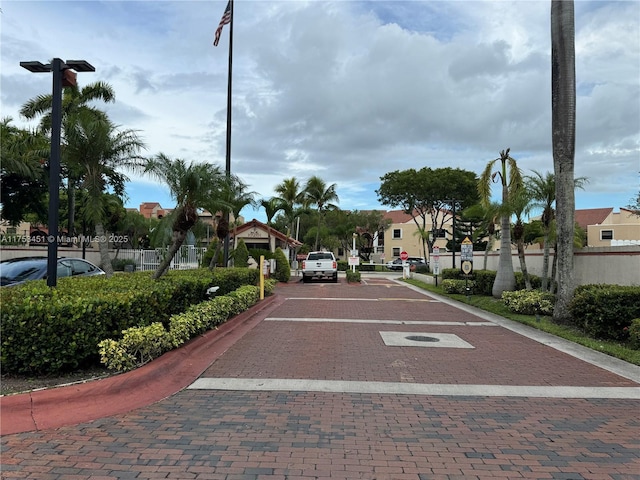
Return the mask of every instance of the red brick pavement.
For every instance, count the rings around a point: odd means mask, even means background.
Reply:
[[[61,479],[321,479],[325,478],[383,480],[530,478],[535,479],[640,479],[640,402],[636,400],[481,397],[301,392],[265,392],[184,390],[166,399],[129,413],[57,429],[2,436],[2,478]],[[382,347],[377,331],[395,326],[264,321],[238,341],[208,369],[206,375],[255,375],[256,371],[288,378],[292,371],[304,378],[357,378],[399,381],[396,367],[384,367],[391,358],[402,361],[416,383],[437,374],[442,381],[465,383],[473,377],[462,371],[475,362],[455,360],[455,355],[476,354],[475,383],[493,378],[484,371],[493,368],[500,377],[524,385],[542,379],[541,385],[629,385],[629,381],[496,327],[419,326],[416,330],[455,332],[477,347],[471,351],[456,349],[452,357],[441,349],[406,347]],[[321,300],[312,302],[306,318],[316,318],[328,311],[333,318],[339,301],[348,312],[337,318],[361,318],[370,314],[370,304],[384,305],[385,314],[405,316],[405,310],[416,308],[415,315],[429,316],[436,311],[469,321],[468,314],[442,304],[423,302],[362,302]],[[306,284],[278,287],[279,296],[295,297],[312,295],[375,298],[371,286]],[[414,298],[415,291],[393,287],[381,287],[391,296]],[[281,318],[296,301],[288,300],[267,315]],[[580,381],[564,375],[566,368],[573,369]],[[517,357],[512,363],[503,351]],[[491,343],[503,346],[489,351]]]

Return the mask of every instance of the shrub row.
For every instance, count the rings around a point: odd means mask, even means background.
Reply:
[[[19,286],[2,289],[2,334],[0,359],[5,373],[33,374],[52,374],[79,368],[98,361],[97,343],[105,338],[119,336],[123,330],[133,327],[146,326],[156,322],[167,325],[170,317],[207,298],[206,290],[215,285],[221,287],[217,294],[224,295],[244,285],[257,285],[258,271],[246,269],[197,270],[171,271],[158,280],[153,280],[149,272],[139,272],[105,278],[101,276],[78,278],[60,278],[56,288],[49,288],[44,281],[28,282]]]
[[[583,330],[589,335],[595,338],[622,340],[627,339],[633,319],[640,318],[640,286],[594,285],[584,285],[576,288],[570,308],[574,324]]]
[[[553,314],[555,302],[555,295],[551,293],[538,290],[519,290],[511,292],[507,291],[502,293],[502,299],[505,305],[513,312],[526,315],[545,315],[549,316]]]
[[[491,296],[493,286],[497,272],[490,270],[474,270],[470,278],[474,283],[474,293],[481,295]],[[463,280],[465,278],[460,269],[443,269],[441,273],[443,279]],[[525,286],[524,275],[520,272],[515,272],[516,286],[516,290],[524,290]],[[530,281],[533,289],[537,289],[541,287],[541,282],[540,278],[534,275],[529,275]]]
[[[98,345],[101,361],[107,368],[119,371],[127,371],[138,367],[158,357],[169,350],[179,347],[194,337],[223,323],[229,318],[246,310],[258,302],[259,296],[259,287],[246,285],[224,296],[219,296],[212,299],[190,307],[185,312],[171,316],[167,328],[159,321],[146,326],[134,327],[122,331],[121,338],[117,340],[109,338],[101,341]],[[268,294],[272,293],[276,281],[265,281],[265,290]]]

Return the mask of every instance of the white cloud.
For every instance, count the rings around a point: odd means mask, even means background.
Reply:
[[[411,1],[337,2],[315,1],[235,2],[234,39],[232,169],[263,197],[271,196],[275,185],[291,175],[303,180],[316,173],[330,183],[337,183],[343,209],[375,207],[380,175],[396,169],[452,166],[479,172],[507,146],[524,170],[551,171],[550,52],[549,2]],[[84,2],[4,1],[2,14],[2,115],[18,118],[17,110],[27,99],[50,90],[50,78],[21,70],[18,61],[85,58],[96,67],[96,72],[78,74],[81,84],[100,80],[109,82],[116,91],[117,103],[106,107],[116,124],[141,131],[151,153],[161,152],[190,160],[225,163],[228,24],[217,48],[210,44],[226,2],[180,1],[90,1]],[[576,68],[578,80],[576,174],[592,179],[578,199],[578,207],[625,206],[638,189],[637,173],[640,169],[640,4],[636,2],[580,2],[576,2]],[[605,206],[597,192],[610,192]]]

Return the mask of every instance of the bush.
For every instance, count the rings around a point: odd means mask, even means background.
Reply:
[[[512,312],[527,315],[533,315],[537,314],[550,316],[553,315],[555,300],[555,295],[547,292],[542,292],[538,290],[520,290],[512,292],[506,291],[502,293],[502,299],[504,303]]]
[[[126,265],[132,265],[134,270],[135,270],[136,265],[136,261],[133,259],[120,259],[116,258],[111,261],[112,265],[114,271],[124,271]]]
[[[599,285],[583,285],[576,288],[574,295],[569,307],[571,312],[574,324],[585,331],[589,335],[595,338],[621,340],[626,337],[625,328],[629,328],[633,319],[640,318],[640,286]]]
[[[218,245],[219,241],[217,238],[214,238],[209,245],[205,252],[202,256],[201,263],[201,267],[208,268],[214,255]],[[218,257],[215,265],[222,265],[224,262],[222,247],[218,253]]]
[[[346,270],[346,278],[348,283],[357,283],[361,282],[361,274],[359,270],[354,271],[350,270]]]
[[[274,274],[275,279],[281,282],[285,283],[289,281],[291,274],[291,270],[288,259],[286,257],[282,249],[278,247],[275,252],[274,255],[276,262],[276,266]]]
[[[451,294],[458,294],[467,295],[467,287],[470,289],[468,293],[471,294],[475,291],[475,285],[474,281],[470,280],[446,279],[442,281],[442,287],[445,292]]]
[[[640,318],[632,319],[630,326],[626,328],[627,332],[629,336],[629,344],[631,348],[636,349],[640,349]]]
[[[153,280],[149,272],[138,272],[106,278],[102,276],[59,279],[56,289],[48,288],[45,281],[34,281],[2,290],[2,331],[0,360],[5,373],[34,374],[54,374],[96,363],[98,359],[98,342],[109,337],[120,337],[123,331],[133,327],[143,327],[159,322],[168,328],[170,316],[185,311],[190,306],[207,299],[206,290],[212,286],[220,286],[219,295],[224,295],[244,285],[257,285],[259,272],[248,269],[217,269],[213,272],[207,269],[170,271],[159,280]]]
[[[234,267],[247,267],[248,265],[249,252],[243,239],[241,237],[238,241],[236,248],[233,255]]]
[[[98,344],[101,361],[107,368],[119,371],[127,371],[143,365],[173,348],[179,347],[192,338],[225,322],[231,317],[248,309],[258,302],[259,296],[259,287],[246,285],[225,296],[219,296],[191,307],[185,312],[171,317],[168,330],[160,323],[154,323],[145,327],[130,328],[122,332],[122,337],[118,340],[106,339]],[[276,282],[267,282],[271,291]]]

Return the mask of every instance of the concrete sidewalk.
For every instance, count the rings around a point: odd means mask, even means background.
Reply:
[[[351,479],[438,479],[473,478],[640,479],[640,368],[463,305],[453,304],[386,277],[365,275],[362,284],[293,283],[278,286],[276,297],[249,316],[235,335],[228,332],[226,347],[198,373],[173,372],[187,388],[152,404],[78,424],[2,437],[2,478],[65,479],[69,478],[288,479],[336,478]],[[141,389],[150,389],[164,382],[162,371]],[[198,357],[206,357],[207,347],[200,346]]]

